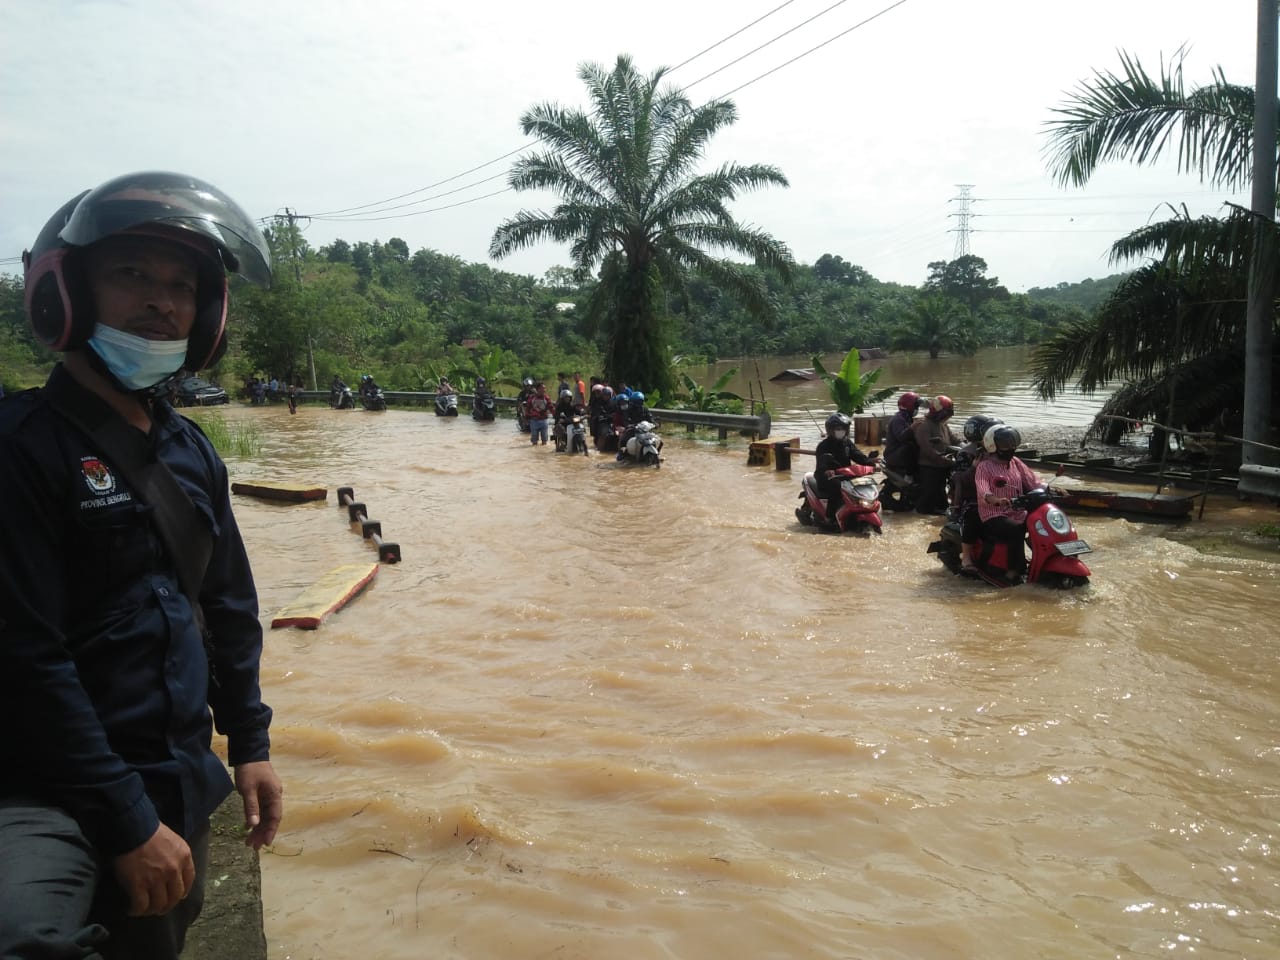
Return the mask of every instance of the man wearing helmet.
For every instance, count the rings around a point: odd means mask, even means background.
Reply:
[[[946,483],[952,464],[952,450],[956,445],[956,440],[947,423],[955,411],[950,397],[939,395],[928,400],[926,416],[916,420],[912,427],[918,450],[918,468],[920,492],[916,505],[917,512],[925,514],[944,514],[947,507]]]
[[[856,447],[850,437],[852,422],[847,415],[836,411],[825,420],[825,437],[817,446],[815,472],[821,494],[827,498],[826,523],[828,527],[838,529],[837,513],[842,505],[841,483],[843,478],[834,471],[854,463],[867,466],[875,466],[876,456],[865,454]]]
[[[555,444],[557,451],[564,451],[567,439],[567,425],[573,417],[584,412],[583,406],[579,404],[571,390],[567,388],[561,390],[554,409],[554,428]]]
[[[1013,427],[998,423],[988,427],[983,436],[983,444],[986,454],[974,469],[982,536],[985,541],[1003,541],[1007,546],[1009,579],[1025,577],[1026,563],[1024,549],[1026,510],[1012,508],[1013,499],[1042,485],[1038,476],[1016,456],[1015,452],[1021,443],[1020,433]]]
[[[617,455],[616,459],[620,461],[626,459],[626,444],[635,433],[636,424],[646,421],[652,421],[652,416],[646,405],[646,398],[643,392],[628,388],[628,393],[619,393],[617,400],[617,410],[615,414],[615,429],[621,430]]]
[[[918,459],[918,450],[912,429],[917,409],[924,404],[919,395],[911,391],[906,391],[899,397],[897,411],[888,424],[883,457],[887,466],[907,477],[913,477],[916,471]]]
[[[256,849],[273,840],[282,814],[282,788],[269,760],[270,709],[259,698],[261,635],[255,584],[229,502],[227,470],[200,429],[171,410],[163,395],[180,368],[195,372],[215,362],[225,348],[228,269],[265,283],[271,274],[266,243],[248,215],[212,184],[176,174],[146,173],[123,176],[79,195],[54,214],[24,257],[27,314],[35,334],[63,357],[44,386],[0,406],[0,499],[11,513],[0,529],[0,724],[5,729],[0,758],[5,774],[0,799],[0,956],[176,957],[203,898],[210,814],[234,788],[225,766],[211,750],[212,708],[243,800],[248,843]]]

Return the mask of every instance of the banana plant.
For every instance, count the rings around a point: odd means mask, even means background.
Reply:
[[[895,386],[874,390],[882,370],[878,368],[865,374],[861,374],[859,353],[856,347],[848,352],[838,373],[833,375],[824,368],[818,355],[812,357],[813,368],[829,387],[833,404],[838,412],[850,415],[863,413],[866,406],[876,404],[890,397],[896,391]]]
[[[505,374],[502,368],[503,355],[501,348],[494,348],[486,354],[473,353],[473,364],[469,367],[460,367],[456,373],[473,389],[478,378],[483,377],[492,391],[500,384],[511,386],[518,386],[518,382]]]
[[[680,371],[679,375],[686,389],[686,393],[682,399],[687,409],[703,412],[710,412],[722,406],[718,401],[729,400],[743,400],[741,396],[722,388],[737,374],[739,368],[732,368],[723,374],[710,386],[699,385],[687,372]]]

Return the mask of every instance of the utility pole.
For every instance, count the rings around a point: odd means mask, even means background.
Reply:
[[[958,226],[952,232],[956,232],[956,237],[953,260],[970,254],[969,238],[971,231],[970,220],[973,215],[971,209],[972,198],[970,192],[974,184],[956,184],[961,193],[958,197],[952,198],[949,202],[960,201],[960,207],[958,213],[948,215],[958,217]]]
[[[1249,274],[1246,331],[1246,345],[1242,460],[1245,465],[1264,466],[1274,462],[1274,456],[1262,445],[1268,441],[1268,429],[1274,413],[1271,402],[1274,337],[1277,252],[1275,230],[1277,126],[1277,19],[1280,12],[1276,0],[1258,0],[1257,15],[1255,101],[1251,208],[1254,232]]]
[[[297,244],[297,234],[296,223],[298,216],[286,206],[285,215],[289,225],[289,234],[295,277],[300,291],[302,286],[302,281],[300,267],[300,256]],[[318,390],[314,359],[313,342],[308,321],[307,344],[309,371],[312,391]]]

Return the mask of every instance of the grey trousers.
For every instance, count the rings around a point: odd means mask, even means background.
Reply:
[[[171,912],[161,917],[128,917],[126,895],[116,882],[110,862],[93,850],[74,818],[59,808],[23,797],[0,797],[0,960],[178,960],[188,927],[200,913],[208,864],[209,830],[190,842],[197,875],[189,896]]]

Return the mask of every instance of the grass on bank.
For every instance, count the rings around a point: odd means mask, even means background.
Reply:
[[[222,457],[233,456],[243,459],[253,458],[260,453],[262,442],[261,430],[254,421],[243,421],[230,426],[221,415],[201,410],[199,411],[184,411],[184,415],[198,424]]]

